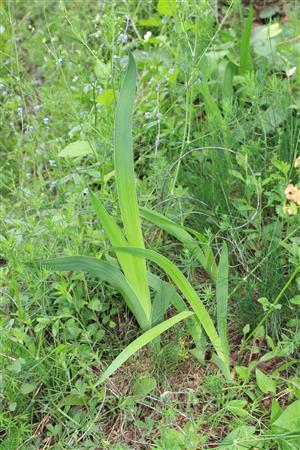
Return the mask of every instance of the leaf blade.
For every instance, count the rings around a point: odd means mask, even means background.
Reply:
[[[200,247],[187,230],[182,226],[176,223],[170,219],[154,211],[144,207],[140,207],[140,213],[143,218],[153,223],[165,231],[173,236],[181,242],[188,249],[192,251],[194,256],[195,256],[202,266],[207,272],[214,283],[216,279],[216,272],[217,270],[213,256],[211,257],[212,253],[210,247],[205,254]]]
[[[66,157],[71,158],[83,156],[93,153],[93,149],[88,141],[76,141],[74,142],[69,144],[62,150],[58,153],[59,158],[60,157]]]
[[[223,343],[224,347],[228,350],[227,325],[228,305],[228,278],[229,274],[228,255],[228,249],[226,243],[224,243],[221,253],[220,258],[218,269],[217,279],[216,286],[217,310],[217,323],[218,331],[220,338]]]
[[[220,360],[223,361],[227,368],[229,364],[229,357],[224,348],[211,318],[196,292],[189,282],[179,269],[165,257],[152,250],[128,247],[126,248],[118,248],[113,250],[117,251],[121,251],[139,255],[142,257],[146,258],[155,263],[163,269],[183,294],[194,311],[200,322],[204,330],[208,336]]]
[[[165,331],[180,321],[184,320],[189,317],[191,317],[194,313],[190,311],[184,311],[152,328],[136,339],[127,346],[110,365],[100,377],[99,383],[102,383],[108,378],[125,362],[135,353],[143,347],[163,333]]]
[[[90,191],[89,195],[91,202],[95,210],[97,216],[101,224],[113,247],[117,247],[120,246],[125,247],[128,245],[127,241],[120,228],[107,211],[101,201]],[[140,281],[139,276],[139,267],[140,261],[132,255],[116,252],[116,255],[127,280],[133,289],[137,293],[137,297],[140,301],[139,293],[139,285]],[[141,300],[140,302],[146,316],[147,316],[147,310],[145,310],[143,302]],[[149,318],[147,328],[151,327],[151,318]]]
[[[144,243],[139,213],[138,206],[137,195],[135,185],[134,160],[132,138],[132,120],[136,86],[136,66],[133,56],[129,53],[129,60],[127,70],[117,104],[115,115],[115,120],[114,141],[115,145],[114,154],[114,161],[117,189],[120,209],[126,237],[129,245],[137,247],[144,248]],[[141,299],[149,321],[151,316],[151,305],[150,294],[147,279],[147,272],[146,261],[142,257],[136,270],[136,276],[140,281],[134,288],[139,298]]]
[[[132,312],[139,323],[142,329],[146,329],[149,325],[147,318],[139,300],[124,276],[118,269],[108,262],[100,260],[94,257],[84,256],[73,256],[69,257],[64,257],[46,260],[40,262],[40,266],[50,268],[56,271],[75,271],[86,272],[100,279],[109,283],[117,289],[121,293],[125,300],[127,305]]]

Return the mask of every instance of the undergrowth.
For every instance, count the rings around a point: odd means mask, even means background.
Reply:
[[[283,25],[277,18],[262,28],[252,26],[251,11],[234,0],[223,23],[216,22],[214,2],[169,0],[130,2],[16,1],[2,1],[0,33],[1,56],[0,79],[1,117],[1,229],[0,233],[1,333],[1,373],[0,448],[4,450],[51,448],[56,449],[240,449],[300,449],[299,300],[299,198],[296,190],[291,198],[286,186],[299,185],[299,3],[290,1],[289,21]],[[120,228],[125,224],[119,208],[114,156],[114,117],[130,53],[136,58],[138,78],[133,118],[133,138],[135,181],[145,247],[164,256],[178,268],[196,292],[217,327],[219,285],[195,245],[208,257],[211,253],[219,266],[223,247],[229,250],[227,317],[231,380],[226,380],[212,358],[214,347],[190,320],[178,323],[137,353],[102,383],[100,378],[115,358],[141,334],[138,322],[114,286],[90,274],[75,271],[53,273],[36,262],[58,256],[90,255],[119,269],[111,255],[112,242],[103,223],[97,223],[90,193],[94,193]],[[157,321],[141,326],[144,331],[176,316],[176,309],[170,301]],[[155,264],[147,263],[148,270],[175,291],[173,281]],[[153,300],[155,289],[149,283],[149,295]]]

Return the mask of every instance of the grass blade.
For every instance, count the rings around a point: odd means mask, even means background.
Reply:
[[[110,365],[105,371],[100,378],[99,383],[103,382],[108,378],[127,360],[135,353],[143,347],[152,341],[159,336],[168,329],[176,324],[180,321],[184,320],[192,316],[194,313],[190,311],[184,311],[165,321],[147,331],[142,335],[136,339],[126,347]]]
[[[250,43],[251,33],[253,21],[253,7],[251,6],[249,10],[248,18],[246,20],[241,39],[240,48],[240,64],[239,71],[240,75],[244,75],[252,69],[252,59],[250,51]]]
[[[228,278],[229,274],[228,255],[228,249],[226,243],[224,243],[221,253],[220,258],[218,269],[218,273],[216,287],[217,309],[217,322],[218,332],[221,340],[223,344],[225,350],[228,351],[227,325],[228,303]]]
[[[127,71],[116,108],[114,140],[115,140],[114,159],[114,163],[119,203],[120,209],[126,237],[129,245],[137,247],[144,248],[144,243],[139,215],[137,197],[135,185],[134,160],[132,141],[132,118],[136,87],[136,68],[133,56],[130,53]],[[151,305],[150,294],[147,281],[147,274],[146,261],[142,258],[139,263],[135,268],[135,278],[139,281],[132,284],[133,288],[143,304],[143,307],[148,318],[150,321],[151,315]]]
[[[200,299],[197,293],[183,274],[176,266],[165,257],[152,250],[126,247],[128,248],[118,248],[114,251],[122,251],[146,258],[160,266],[172,280],[185,297],[197,316],[205,332],[209,338],[220,360],[224,362],[228,367],[229,356],[224,350],[221,339],[219,337],[213,322],[209,314]]]
[[[107,261],[103,261],[93,257],[83,256],[75,256],[71,257],[64,257],[46,260],[40,262],[40,266],[43,267],[49,268],[56,271],[75,271],[86,272],[112,285],[124,298],[128,307],[133,313],[140,325],[142,329],[146,329],[149,324],[147,318],[139,300],[122,273],[115,267]]]
[[[192,251],[194,257],[199,261],[202,266],[207,272],[210,277],[214,282],[216,281],[217,269],[212,252],[210,248],[206,242],[204,246],[207,246],[207,251],[204,253],[200,247],[193,238],[184,227],[176,223],[162,215],[156,212],[140,206],[140,213],[142,217],[156,225],[179,240],[186,248]]]

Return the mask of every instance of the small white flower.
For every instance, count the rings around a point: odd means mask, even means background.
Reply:
[[[8,91],[3,91],[2,94],[3,98],[4,97],[8,95]]]
[[[296,66],[294,66],[286,70],[286,74],[287,78],[290,78],[295,74],[296,70]]]
[[[147,42],[150,38],[152,36],[152,32],[151,31],[147,31],[144,36],[144,40]]]
[[[34,112],[35,112],[39,111],[42,107],[42,105],[40,104],[38,104],[33,107]]]
[[[56,66],[60,67],[61,65],[62,67],[63,59],[62,58],[58,58],[56,61]]]
[[[5,85],[2,83],[0,83],[0,90],[4,89]]]
[[[15,124],[12,122],[10,122],[10,127],[13,129],[15,129]]]
[[[86,84],[83,89],[83,92],[86,94],[90,91],[92,87],[91,86],[90,84]]]
[[[30,174],[32,173],[28,172],[26,174],[27,179],[30,179],[32,175]]]
[[[51,168],[56,166],[56,164],[55,160],[51,160],[47,161],[49,162],[50,169]]]
[[[82,190],[82,195],[85,196],[87,196],[88,192],[88,188],[84,188],[83,192]]]
[[[43,121],[45,125],[48,125],[49,121],[49,118],[48,117],[44,117]]]
[[[79,111],[79,117],[82,118],[83,118],[85,114],[82,110],[80,113]]]
[[[151,117],[151,113],[149,112],[145,112],[145,117],[146,119],[150,119]]]
[[[175,69],[174,68],[170,68],[168,72],[169,75],[173,75],[175,71]]]
[[[98,90],[99,95],[100,94],[104,91],[103,87],[99,87]]]
[[[162,116],[161,113],[158,112],[156,115],[156,117],[159,121],[160,120]]]
[[[72,82],[76,82],[78,80],[78,76],[74,76],[72,80]]]
[[[19,115],[22,115],[23,113],[23,107],[18,107],[18,111]]]
[[[122,43],[126,43],[128,40],[128,35],[124,33],[121,33],[119,37],[119,39]]]

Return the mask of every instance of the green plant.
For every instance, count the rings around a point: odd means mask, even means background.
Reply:
[[[227,308],[228,258],[226,245],[223,249],[218,271],[210,248],[204,253],[187,232],[164,218],[160,218],[167,230],[172,229],[174,234],[189,248],[196,251],[197,258],[208,271],[217,284],[218,318],[218,333],[210,316],[195,290],[179,269],[165,257],[152,250],[145,249],[141,226],[135,185],[133,151],[132,146],[132,118],[136,84],[136,71],[134,59],[130,54],[127,71],[116,109],[115,122],[115,151],[114,155],[116,182],[121,216],[124,228],[124,234],[108,213],[104,206],[94,194],[90,192],[90,198],[99,219],[110,241],[123,273],[110,262],[91,257],[81,256],[60,258],[53,260],[42,261],[41,266],[63,271],[85,271],[113,285],[122,295],[144,333],[129,345],[112,363],[100,378],[100,382],[104,381],[134,353],[157,337],[166,330],[180,321],[189,318],[195,314],[198,322],[209,338],[216,352],[213,358],[228,379],[230,379],[229,360],[229,354],[226,333]],[[159,306],[164,305],[163,315],[169,304],[163,303],[162,295],[155,297],[153,304],[150,298],[150,283],[148,277],[146,265],[146,259],[156,263],[171,279],[187,300],[194,312],[181,309],[186,309],[183,302],[178,303],[178,299],[170,284],[164,283],[167,291],[171,291],[170,301],[175,297],[174,306],[181,311],[173,317],[158,324],[153,327],[153,312],[155,308],[155,302],[160,302]],[[143,214],[150,214],[145,209]]]

